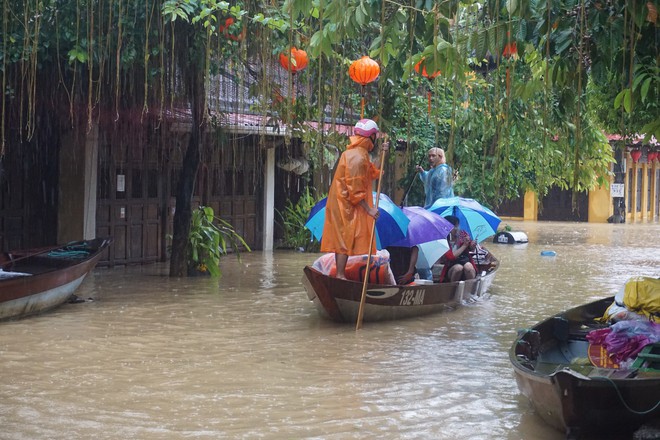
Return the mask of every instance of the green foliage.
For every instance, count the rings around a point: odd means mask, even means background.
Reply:
[[[207,272],[212,276],[220,276],[221,272],[219,267],[220,257],[227,254],[229,245],[240,259],[240,247],[244,248],[249,252],[251,250],[244,240],[228,222],[215,216],[212,208],[201,206],[193,212],[189,237],[188,264],[189,270],[195,270],[201,272]]]
[[[293,204],[291,200],[287,200],[286,206],[284,212],[278,212],[284,232],[283,246],[288,248],[303,249],[307,252],[318,252],[320,244],[312,235],[310,231],[304,226],[312,208],[315,204],[325,196],[315,199],[310,191],[309,187],[306,187],[297,203]]]

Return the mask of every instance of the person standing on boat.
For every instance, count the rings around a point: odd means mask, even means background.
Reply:
[[[453,170],[450,166],[446,164],[446,159],[444,150],[437,147],[429,149],[428,154],[429,164],[431,168],[426,172],[419,164],[415,167],[424,186],[425,194],[425,201],[424,208],[428,209],[437,199],[442,198],[454,197],[453,186]]]
[[[469,252],[474,251],[477,245],[476,241],[471,239],[470,235],[464,230],[460,229],[460,221],[456,216],[449,215],[444,218],[454,225],[447,238],[449,249],[440,259],[443,264],[443,268],[440,277],[440,282],[450,282],[473,279],[476,277],[476,266]]]
[[[362,119],[356,123],[348,146],[341,156],[331,183],[326,205],[325,222],[321,242],[321,252],[335,252],[336,277],[346,279],[345,270],[348,256],[366,254],[370,252],[371,229],[379,215],[378,209],[374,207],[372,193],[372,182],[381,176],[381,172],[370,160],[369,153],[373,150],[379,130],[376,123],[369,119]],[[384,152],[389,149],[389,145],[386,141],[381,147]],[[372,255],[376,252],[375,243],[371,250]]]

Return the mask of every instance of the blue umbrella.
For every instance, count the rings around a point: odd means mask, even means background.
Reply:
[[[471,235],[472,239],[480,242],[495,234],[501,221],[499,217],[489,209],[473,199],[457,197],[441,198],[435,201],[429,210],[438,214],[443,217],[450,215],[457,217],[460,221],[460,227]]]
[[[381,193],[380,195],[378,208],[380,213],[376,223],[376,245],[377,249],[381,249],[405,238],[409,222],[410,221],[399,207],[387,196]],[[312,208],[308,217],[305,227],[311,231],[314,237],[319,241],[321,241],[325,219],[326,197],[315,204]],[[373,196],[375,204],[376,193],[374,191]]]

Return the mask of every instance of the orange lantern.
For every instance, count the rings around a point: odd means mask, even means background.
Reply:
[[[369,83],[373,82],[378,76],[380,72],[380,68],[377,62],[367,56],[363,56],[363,57],[353,62],[352,63],[349,68],[349,75],[351,79],[361,85],[361,118],[364,119],[364,87]]]
[[[292,47],[290,51],[290,56],[288,56],[284,53],[280,53],[279,60],[280,64],[286,69],[290,71],[294,74],[305,69],[308,64],[308,57],[305,51]]]
[[[292,73],[293,77],[292,86],[293,84],[293,93],[292,102],[295,102],[295,75],[296,73],[305,69],[308,64],[308,57],[305,51],[292,47],[290,50],[290,55],[288,56],[284,53],[280,53],[279,60],[281,66]]]
[[[503,56],[507,58],[516,57],[518,56],[517,46],[516,42],[510,42],[505,45],[503,52]]]
[[[422,69],[421,75],[426,78],[431,82],[433,79],[441,74],[439,70],[430,75],[428,73],[425,66]],[[427,92],[428,108],[428,114],[431,115],[431,92],[430,87]],[[425,58],[422,58],[415,66],[414,68],[417,73],[420,73],[420,69],[421,65]]]
[[[503,57],[508,58],[506,59],[514,58],[514,59],[518,57],[517,45],[515,41],[513,42],[510,41],[510,33],[511,32],[507,31],[507,38],[508,42],[505,46],[502,53]],[[506,68],[506,88],[507,96],[509,96],[510,90],[510,76],[509,65]]]

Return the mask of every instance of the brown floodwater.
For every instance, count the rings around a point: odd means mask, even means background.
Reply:
[[[507,354],[517,331],[564,309],[616,293],[631,275],[660,276],[660,225],[508,222],[515,230],[527,232],[530,243],[525,245],[488,245],[502,263],[487,298],[446,313],[409,320],[365,324],[361,330],[321,319],[300,283],[303,267],[318,256],[285,250],[244,254],[240,263],[232,255],[221,260],[222,278],[169,279],[166,265],[96,269],[76,293],[94,301],[66,305],[40,316],[0,324],[0,439],[283,439],[306,438],[329,439],[463,439],[560,440],[565,435],[545,425],[518,391]],[[543,249],[557,252],[555,257],[540,256]]]

